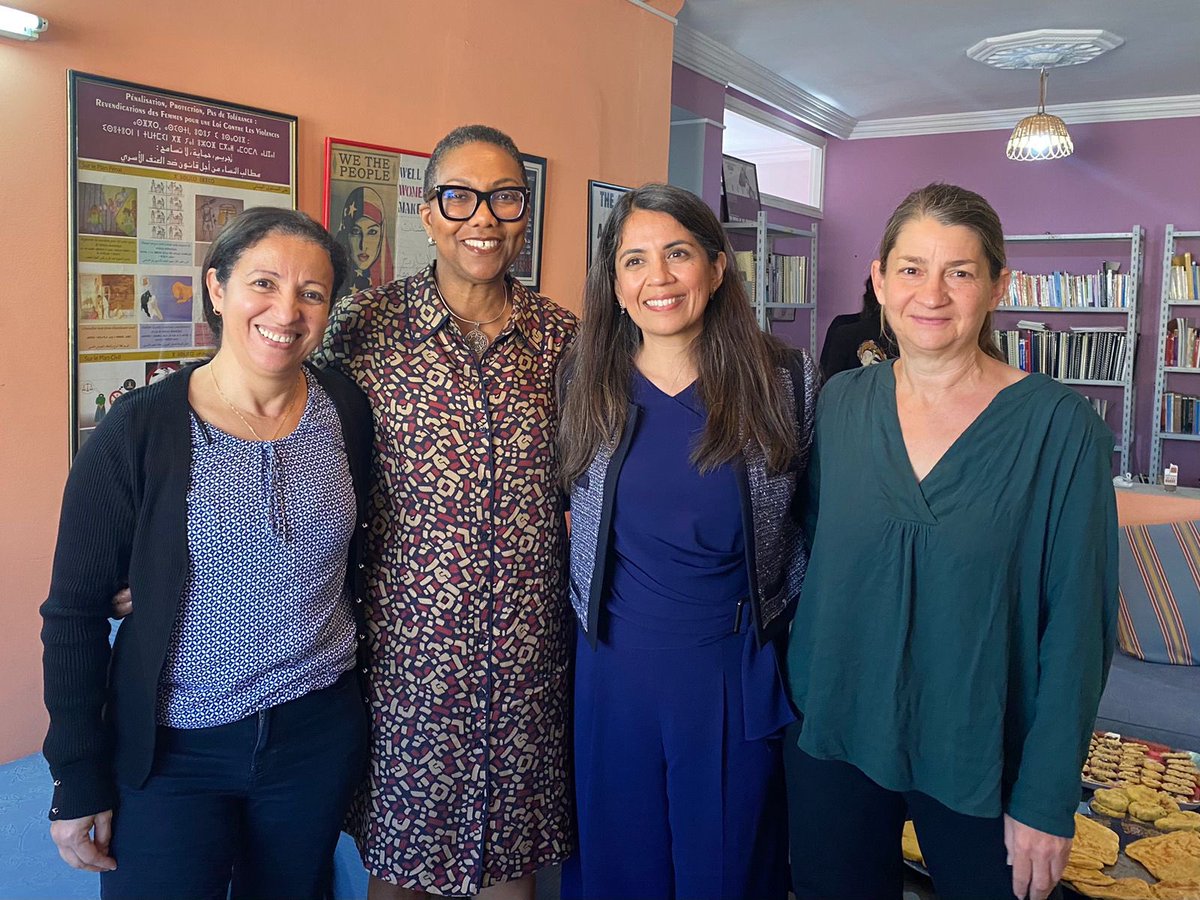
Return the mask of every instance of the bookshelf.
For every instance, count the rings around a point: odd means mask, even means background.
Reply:
[[[1177,329],[1171,329],[1173,311],[1180,313],[1180,319],[1190,311],[1200,312],[1200,293],[1197,289],[1195,265],[1181,272],[1172,262],[1173,257],[1188,247],[1200,262],[1200,231],[1182,231],[1169,224],[1165,228],[1163,251],[1162,282],[1160,297],[1150,464],[1150,480],[1157,483],[1162,479],[1164,441],[1200,441],[1200,434],[1182,433],[1166,429],[1164,405],[1169,395],[1177,392],[1168,390],[1168,383],[1179,388],[1179,393],[1186,397],[1200,397],[1200,366],[1189,365],[1178,351],[1181,340]],[[1183,365],[1167,365],[1169,341],[1173,356]],[[1200,328],[1200,314],[1192,322]],[[1180,428],[1181,424],[1170,422],[1171,429]]]
[[[756,222],[734,222],[722,223],[728,234],[754,237],[754,278],[748,287],[758,323],[763,330],[769,330],[772,310],[793,310],[807,313],[809,321],[809,349],[815,360],[817,353],[816,314],[818,230],[815,222],[810,229],[801,229],[769,223],[766,210],[760,210]],[[782,302],[778,296],[773,296],[772,285],[779,281],[772,279],[771,258],[777,256],[795,258],[798,254],[775,254],[776,240],[803,238],[809,239],[809,252],[803,265],[802,286],[804,303]],[[735,260],[730,260],[728,265],[742,273]]]
[[[1144,228],[1135,225],[1129,232],[1007,235],[1004,239],[1009,246],[1021,244],[1128,244],[1127,271],[1116,274],[1101,269],[1096,275],[1069,275],[1062,273],[1026,276],[1015,284],[1009,299],[997,308],[997,319],[1009,320],[1014,313],[1025,319],[1044,320],[1051,329],[1041,341],[1054,347],[1042,347],[1037,359],[1033,359],[1034,332],[1029,332],[1027,349],[1029,357],[1021,367],[1029,371],[1042,371],[1075,388],[1120,392],[1121,420],[1114,451],[1118,456],[1119,472],[1129,472],[1133,438],[1134,364],[1138,323],[1138,290],[1142,271],[1145,241]],[[998,324],[997,335],[1024,330]],[[1015,352],[1009,361],[1017,361]]]

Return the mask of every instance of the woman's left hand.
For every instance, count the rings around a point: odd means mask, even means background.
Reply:
[[[1020,822],[1005,814],[1003,818],[1004,824],[1004,835],[1008,864],[1012,867],[1013,893],[1017,900],[1045,900],[1060,880],[1068,859],[1072,840],[1042,832]]]

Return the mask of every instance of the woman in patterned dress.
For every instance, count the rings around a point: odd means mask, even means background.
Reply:
[[[554,387],[557,365],[574,332],[575,318],[507,274],[523,245],[529,194],[519,153],[509,137],[487,126],[463,126],[439,141],[427,167],[422,218],[437,260],[418,274],[344,299],[333,314],[321,357],[346,369],[371,399],[376,425],[375,465],[367,546],[368,691],[372,721],[370,773],[352,806],[348,824],[370,875],[370,900],[440,894],[532,898],[534,872],[563,858],[572,847],[567,767],[568,614],[563,592],[565,543],[563,502],[556,484]]]
[[[54,778],[51,835],[67,864],[101,874],[104,898],[325,897],[340,826],[366,762],[367,728],[354,656],[365,623],[351,599],[361,591],[355,557],[365,530],[372,420],[366,399],[346,376],[303,365],[324,334],[332,297],[348,268],[343,251],[319,224],[291,209],[258,208],[240,214],[211,244],[204,266],[203,309],[220,346],[213,359],[125,395],[75,457],[65,492],[49,597],[42,606],[45,694],[51,725],[43,748]],[[121,585],[131,584],[138,606],[109,646],[110,596]]]

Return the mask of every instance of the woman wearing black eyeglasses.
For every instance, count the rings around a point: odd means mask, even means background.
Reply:
[[[353,804],[348,824],[371,876],[370,900],[438,894],[532,899],[534,871],[564,858],[572,847],[567,769],[567,674],[569,621],[564,598],[564,515],[556,480],[554,383],[558,360],[574,335],[575,317],[518,283],[508,272],[524,243],[529,194],[519,153],[509,136],[487,126],[464,126],[439,141],[427,168],[422,216],[437,262],[411,277],[345,298],[334,312],[320,357],[346,370],[371,398],[376,426],[376,453],[366,553],[367,682],[372,717],[371,774]]]

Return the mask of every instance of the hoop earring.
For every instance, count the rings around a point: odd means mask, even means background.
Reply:
[[[214,307],[213,311],[215,316],[220,317],[222,316],[222,312]]]

